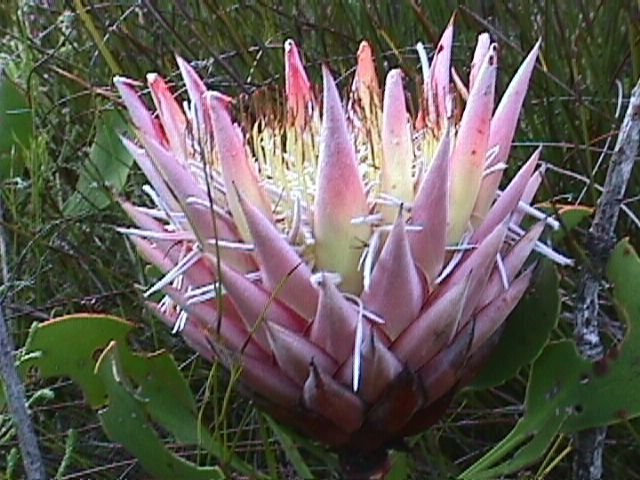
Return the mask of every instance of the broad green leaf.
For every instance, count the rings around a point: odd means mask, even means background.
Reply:
[[[196,437],[197,432],[196,405],[187,383],[171,356],[167,352],[162,351],[147,355],[133,354],[124,347],[119,345],[120,365],[124,372],[130,379],[137,389],[136,394],[138,398],[145,401],[145,408],[150,416],[175,436],[182,443],[199,443]]]
[[[245,462],[232,452],[220,441],[215,438],[205,429],[201,427],[195,402],[187,382],[170,354],[164,351],[146,355],[133,353],[124,347],[119,347],[120,367],[136,389],[136,397],[142,401],[146,415],[173,435],[181,443],[186,444],[199,445],[208,450],[215,458],[232,466],[236,471],[255,478],[259,475]]]
[[[223,472],[217,467],[200,467],[181,458],[168,450],[146,419],[145,399],[139,397],[122,368],[122,362],[117,345],[114,341],[103,352],[96,366],[97,374],[104,384],[109,400],[107,406],[98,413],[105,431],[112,440],[121,444],[139,460],[145,470],[156,478],[171,480],[180,478],[198,480],[212,480],[224,478]],[[166,391],[165,395],[171,396],[171,391]]]
[[[133,162],[132,157],[122,143],[120,136],[129,132],[129,126],[122,113],[116,110],[107,110],[98,118],[96,138],[90,150],[89,157],[81,169],[75,192],[65,205],[64,210],[65,215],[81,215],[96,209],[101,209],[109,205],[113,198],[113,193],[117,193],[123,188]]]
[[[614,423],[640,415],[640,397],[637,393],[637,387],[640,383],[640,297],[638,293],[638,282],[640,278],[640,259],[628,241],[624,240],[620,242],[614,251],[608,266],[608,277],[613,287],[613,297],[619,320],[624,321],[627,326],[626,336],[622,343],[609,351],[607,356],[596,364],[583,370],[579,378],[574,406],[580,413],[569,417],[563,431],[569,433],[588,428]]]
[[[560,308],[558,276],[554,266],[549,262],[544,262],[540,267],[536,279],[531,287],[507,320],[505,329],[495,350],[472,387],[482,389],[496,386],[515,376],[521,368],[534,360],[539,354],[548,340],[550,333],[557,324]]]
[[[33,117],[31,108],[23,92],[8,78],[0,68],[0,183],[7,178],[21,175],[24,168],[24,150],[28,149],[30,143],[33,136]]]
[[[622,343],[611,349],[602,361],[591,362],[581,357],[572,341],[555,342],[548,345],[533,365],[525,401],[525,414],[511,433],[486,455],[460,476],[464,479],[494,478],[512,473],[540,459],[552,442],[556,433],[571,434],[584,429],[611,424],[640,416],[640,398],[634,391],[640,380],[640,298],[637,294],[637,282],[640,277],[640,260],[628,241],[621,241],[615,249],[609,262],[608,277],[613,286],[613,295],[619,319],[627,322],[627,334]]]
[[[106,392],[100,379],[94,373],[95,364],[99,354],[113,339],[125,345],[127,336],[134,328],[133,324],[113,316],[101,315],[78,314],[62,317],[33,325],[25,347],[25,353],[20,360],[20,369],[37,367],[43,377],[68,377],[78,384],[83,391],[89,404],[95,409],[105,404]]]
[[[544,453],[568,416],[568,412],[557,405],[565,399],[568,389],[564,387],[557,391],[555,386],[558,378],[571,378],[575,372],[573,363],[565,360],[575,358],[575,345],[572,341],[554,342],[547,346],[533,366],[525,404],[525,415],[508,435],[489,452],[462,474],[459,477],[466,480],[493,479],[519,470],[525,466],[536,462]],[[542,405],[538,403],[539,392],[545,392],[549,396]],[[554,374],[548,376],[550,368]]]
[[[206,429],[200,428],[195,402],[188,385],[171,356],[165,352],[143,355],[134,354],[129,348],[125,337],[135,328],[132,324],[116,317],[84,314],[63,317],[34,325],[25,346],[25,353],[19,362],[22,371],[36,366],[43,377],[69,377],[81,387],[90,405],[94,408],[104,407],[110,401],[104,381],[96,374],[96,362],[101,352],[114,340],[119,346],[119,365],[137,389],[136,396],[144,402],[145,415],[168,431],[181,443],[200,445],[222,462],[226,462],[237,471],[255,478],[259,477],[250,466],[213,437]]]

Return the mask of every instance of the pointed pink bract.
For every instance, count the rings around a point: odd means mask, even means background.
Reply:
[[[302,130],[307,124],[314,101],[310,83],[304,68],[298,49],[293,40],[289,39],[284,42],[285,58],[285,81],[287,100],[287,112],[289,124],[294,125],[297,129]]]
[[[316,263],[317,269],[335,272],[342,276],[342,289],[348,292],[360,292],[363,279],[357,269],[361,250],[370,233],[367,226],[353,225],[351,220],[369,213],[363,183],[358,170],[353,143],[348,131],[345,117],[336,86],[328,69],[323,67],[324,93],[324,105],[320,154],[316,185],[317,190],[314,208],[314,224]]]
[[[243,239],[250,243],[251,238],[247,224],[239,204],[237,190],[241,191],[245,197],[269,219],[272,219],[271,206],[269,200],[259,184],[259,178],[254,166],[249,163],[243,139],[233,123],[229,114],[226,103],[215,94],[210,92],[206,94],[207,104],[210,106],[216,149],[222,168],[222,173],[230,209]]]
[[[407,111],[404,91],[402,83],[402,71],[395,68],[388,73],[385,85],[382,121],[382,139],[383,153],[381,177],[381,192],[400,202],[409,203],[413,198],[413,188],[412,169],[414,156],[409,117]],[[395,215],[395,208],[391,207],[383,210],[386,221],[391,222]]]
[[[422,270],[432,287],[444,263],[447,240],[449,201],[450,169],[451,135],[452,133],[448,127],[442,138],[430,167],[419,188],[411,211],[412,225],[420,227],[420,231],[411,233],[409,240],[414,260]]]
[[[533,72],[541,43],[538,41],[519,68],[501,99],[492,118],[489,140],[489,148],[498,147],[498,152],[490,166],[505,163],[508,158],[518,119],[528,88],[529,81]],[[483,219],[490,207],[502,176],[502,170],[498,169],[493,173],[484,177],[478,195],[473,213],[474,218]]]
[[[448,236],[450,243],[456,243],[467,230],[470,216],[472,212],[480,186],[485,165],[485,159],[487,154],[494,95],[497,65],[497,48],[494,43],[485,57],[476,82],[470,93],[469,99],[461,120],[451,162],[450,221],[450,228]]]
[[[396,338],[416,317],[422,306],[426,292],[426,287],[414,263],[404,225],[404,220],[400,214],[374,267],[369,288],[363,292],[362,297],[365,307],[380,316],[385,322],[384,329],[391,339]]]
[[[431,67],[431,77],[436,104],[436,116],[439,126],[443,126],[447,116],[447,110],[446,105],[449,100],[451,77],[451,53],[453,42],[453,31],[454,33],[453,22],[454,18],[452,17],[440,40],[435,52]]]

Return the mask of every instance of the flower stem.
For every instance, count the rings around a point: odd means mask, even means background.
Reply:
[[[391,467],[388,451],[385,448],[371,452],[364,453],[360,452],[344,452],[340,454],[340,466],[344,480],[384,480]]]

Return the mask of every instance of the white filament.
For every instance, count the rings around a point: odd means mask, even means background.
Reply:
[[[534,245],[534,250],[558,264],[562,266],[570,266],[574,265],[574,260],[555,251],[550,247],[540,241],[536,241]],[[508,236],[513,240],[518,240],[527,233],[519,226],[510,222]]]
[[[313,286],[318,289],[321,289],[324,284],[329,283],[333,284],[335,286],[339,285],[342,281],[342,277],[338,273],[334,272],[321,271],[313,274],[310,277],[310,281]]]
[[[353,225],[361,225],[363,224],[368,225],[375,225],[379,223],[384,219],[381,213],[373,213],[375,214],[366,215],[352,218],[350,222]]]
[[[159,232],[135,228],[116,227],[117,232],[127,235],[144,238],[152,240],[167,241],[177,242],[180,241],[195,241],[195,236],[190,232],[182,230],[173,232]]]
[[[442,271],[435,281],[436,284],[440,284],[451,273],[462,259],[465,252],[470,248],[475,248],[470,244],[466,243],[470,236],[469,234],[465,234],[460,241],[458,245],[455,249],[455,253],[450,261]]]
[[[202,252],[198,249],[194,249],[186,255],[158,282],[144,293],[144,296],[147,297],[159,291],[180,277],[198,261],[202,258]]]
[[[503,162],[500,162],[487,168],[483,171],[483,178],[492,174],[498,171],[503,171],[507,168],[507,164]]]
[[[227,241],[214,238],[207,240],[207,245],[217,246],[223,249],[233,250],[238,251],[243,251],[250,252],[255,250],[255,245],[251,244],[240,242]]]
[[[490,148],[487,152],[485,156],[485,165],[489,168],[496,166],[493,164],[493,163],[497,156],[500,150],[500,149],[499,145],[495,145],[494,147]],[[496,165],[500,165],[500,163],[496,164]]]
[[[359,269],[360,267],[363,274],[363,287],[365,291],[369,290],[373,270],[381,248],[382,238],[380,231],[376,229],[370,238],[368,246],[363,251],[360,260]]]
[[[363,336],[363,323],[362,312],[363,310],[361,300],[359,303],[361,307],[359,311],[356,327],[355,337],[354,341],[353,364],[352,387],[354,392],[357,392],[359,388],[361,371],[361,348]]]
[[[213,284],[207,285],[190,290],[185,296],[187,300],[186,305],[188,306],[197,304],[216,299],[218,296],[218,292],[221,288],[219,284],[215,283]]]
[[[185,328],[188,317],[187,313],[183,310],[181,310],[177,317],[176,321],[174,325],[171,333],[176,334],[180,332]]]
[[[505,290],[508,290],[510,286],[509,283],[508,277],[502,257],[499,252],[496,256],[496,263],[501,279],[503,286]]]

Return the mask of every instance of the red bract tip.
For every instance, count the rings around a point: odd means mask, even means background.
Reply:
[[[285,57],[285,71],[288,123],[301,130],[308,124],[314,104],[313,93],[297,47],[293,40],[289,39],[284,43]]]

